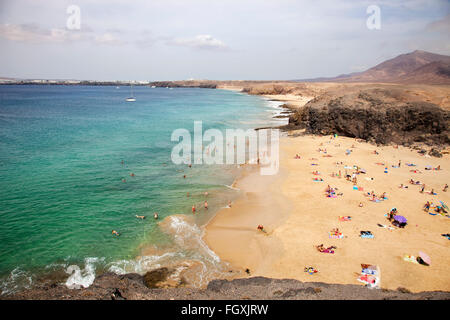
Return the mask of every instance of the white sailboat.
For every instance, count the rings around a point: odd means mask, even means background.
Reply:
[[[131,96],[127,98],[126,99],[127,102],[132,102],[136,101],[136,98],[134,97],[133,90],[133,86],[131,83]]]

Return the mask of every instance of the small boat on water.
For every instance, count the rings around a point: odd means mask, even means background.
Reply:
[[[132,102],[136,101],[136,98],[134,97],[133,90],[133,86],[131,83],[131,96],[127,98],[126,99],[127,102]]]

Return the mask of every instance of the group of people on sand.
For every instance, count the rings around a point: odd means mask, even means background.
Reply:
[[[424,206],[424,211],[429,212],[430,209],[434,207],[434,211],[437,213],[442,214],[447,214],[448,212],[446,209],[444,204],[442,202],[441,205],[436,205],[429,201],[427,201]]]

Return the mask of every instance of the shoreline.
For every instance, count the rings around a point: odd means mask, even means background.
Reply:
[[[403,286],[412,292],[440,290],[450,291],[450,277],[446,272],[450,259],[444,252],[450,247],[446,239],[439,234],[445,233],[450,224],[449,218],[432,216],[420,210],[427,200],[450,202],[450,196],[440,190],[450,177],[445,169],[450,163],[448,155],[441,158],[426,158],[405,147],[395,148],[391,146],[376,147],[366,142],[359,142],[355,139],[343,137],[331,141],[329,136],[306,135],[298,137],[288,137],[280,139],[280,170],[283,174],[271,182],[255,175],[238,180],[238,184],[246,194],[233,204],[233,208],[219,211],[205,227],[205,242],[218,256],[240,270],[250,269],[250,275],[280,279],[289,278],[305,282],[315,281],[338,284],[358,284],[357,278],[361,263],[382,265],[381,288],[393,290]],[[366,177],[374,177],[374,181],[369,182],[362,177],[359,183],[367,192],[375,188],[375,193],[387,192],[389,199],[386,203],[376,204],[366,200],[362,192],[352,190],[352,184],[344,179],[330,178],[331,171],[338,171],[335,161],[343,161],[348,165],[357,164],[367,169]],[[391,231],[378,227],[376,223],[389,224],[384,215],[391,207],[395,207],[410,220],[408,228]],[[417,187],[411,185],[406,190],[396,187],[401,183],[407,184],[410,177],[424,181],[429,188],[435,188],[439,198],[418,193]],[[402,259],[404,254],[417,255],[421,249],[432,256],[433,265],[426,267],[407,262]],[[277,208],[274,199],[283,199],[293,205],[293,209],[285,217],[281,218],[272,214]],[[343,199],[327,199],[322,195],[326,184],[337,185],[344,193]],[[406,166],[399,170],[390,167],[399,160],[417,163],[423,174],[411,174]],[[311,172],[314,168],[309,165],[310,157],[316,157],[320,165],[315,168],[321,171],[324,183],[313,182]],[[339,248],[334,255],[321,254],[313,248],[320,243],[326,245],[335,245]],[[337,240],[328,238],[327,234],[333,227],[339,227],[347,237]],[[316,151],[320,143],[329,148],[333,157],[325,158]],[[389,167],[390,174],[387,180],[380,166],[375,165],[376,160],[386,162]],[[426,164],[442,165],[445,170],[438,172],[422,170]],[[375,235],[375,239],[360,239],[359,230],[370,230]],[[312,276],[302,271],[307,266],[317,267],[320,272]],[[352,144],[356,146],[355,155],[346,156],[343,151]],[[256,230],[257,224],[263,224],[269,231],[267,236]],[[337,217],[351,214],[352,222],[339,222]],[[381,151],[379,156],[369,154],[376,148]],[[302,160],[292,159],[296,153],[301,153]],[[363,202],[364,208],[358,208],[358,202]],[[258,198],[261,204],[255,203]]]

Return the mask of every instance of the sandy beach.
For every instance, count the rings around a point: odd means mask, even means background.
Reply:
[[[444,153],[442,158],[421,155],[415,150],[400,146],[377,146],[351,138],[304,135],[294,136],[295,132],[290,132],[290,136],[280,139],[280,173],[275,176],[260,176],[258,170],[239,179],[235,186],[243,191],[243,197],[233,203],[232,208],[222,210],[207,224],[204,239],[210,248],[222,258],[237,268],[250,270],[249,276],[260,276],[339,284],[362,284],[356,280],[361,271],[361,264],[377,265],[381,271],[381,288],[393,290],[402,287],[414,292],[436,290],[450,291],[450,276],[447,271],[450,260],[450,241],[441,235],[450,232],[450,219],[442,215],[431,215],[422,209],[426,201],[450,203],[450,191],[442,192],[444,185],[449,182],[449,155]],[[398,214],[408,218],[406,228],[382,228],[378,224],[393,227],[385,215],[394,207],[398,209]],[[426,253],[433,259],[430,266],[404,261],[404,255],[417,256],[420,250]],[[353,189],[354,184],[344,178],[345,172],[352,175],[354,165],[364,169],[366,173],[357,175],[357,190]],[[321,253],[314,247],[319,244],[338,247],[333,254]],[[374,202],[364,195],[372,191],[379,196],[386,191],[386,200]],[[328,185],[336,189],[337,198],[327,198],[324,191]],[[344,237],[340,239],[331,239],[328,232],[337,227]],[[410,179],[425,183],[425,193],[420,193],[421,186],[409,184]],[[370,239],[360,238],[360,231],[371,231],[374,237]],[[312,275],[304,272],[304,267],[315,267],[319,272]],[[339,221],[339,216],[351,216],[351,221]],[[425,170],[426,165],[435,168],[440,165],[441,170]],[[257,225],[263,225],[267,233],[257,230]],[[343,177],[331,177],[340,170]],[[315,178],[323,178],[323,182],[312,181]],[[433,188],[437,195],[427,194]],[[402,165],[398,168],[392,167],[397,165],[400,159]],[[297,153],[302,159],[293,159]],[[409,188],[399,188],[401,183]],[[321,175],[312,175],[317,170]],[[407,167],[407,163],[417,165]],[[319,148],[327,152],[318,152]]]

